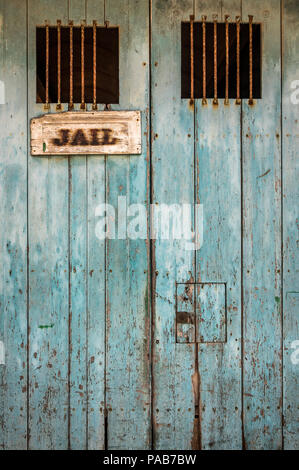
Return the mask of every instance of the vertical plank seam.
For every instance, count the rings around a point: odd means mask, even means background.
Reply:
[[[107,272],[108,246],[107,239],[105,236],[104,245],[104,267],[105,273],[104,280],[105,278],[104,293],[105,319],[104,329],[105,327],[104,340],[105,345],[104,350],[104,356],[105,354],[104,361],[105,364],[104,369],[104,450],[108,450],[108,426],[107,403],[107,336],[108,338],[107,331],[108,324],[107,319],[108,312],[107,297]],[[105,187],[105,204],[107,204],[107,155],[105,155],[105,167],[104,171]]]
[[[194,332],[195,336],[194,353],[194,374],[197,374],[198,378],[197,384],[198,388],[197,394],[194,395],[194,411],[193,422],[198,419],[197,423],[198,427],[198,434],[197,445],[201,450],[201,418],[200,385],[200,381],[199,364],[198,357],[199,351],[198,344],[196,340],[197,336],[196,305],[196,298],[197,288],[196,283],[193,289],[195,289],[194,298],[194,311],[195,317]],[[194,228],[195,234],[197,230],[196,210],[197,196],[197,176],[197,162],[196,141],[197,125],[196,127],[197,118],[196,120],[197,114],[196,112],[197,108],[195,100],[193,103],[193,163],[194,167],[193,172],[194,185],[193,192],[194,190],[193,198],[194,206],[193,210],[194,216]],[[195,249],[194,251],[194,275],[195,283],[197,282],[197,254]],[[193,0],[193,13],[195,20],[196,4],[196,0]],[[198,413],[198,418],[194,417]],[[196,240],[196,234],[194,239]]]
[[[107,289],[108,285],[107,281],[108,269],[107,271],[108,248],[108,241],[106,236],[104,242],[104,267],[105,273],[104,278],[105,282],[104,289],[104,298],[105,318],[105,322],[104,326],[105,330],[104,337],[104,374],[104,449],[108,451],[108,423],[107,400],[107,357],[108,359],[107,350],[107,343],[108,333],[107,335],[108,321],[107,323],[108,307],[107,300],[108,298],[107,293]],[[105,196],[105,204],[107,204],[107,187],[108,183],[107,178],[107,155],[105,155],[104,158],[105,165],[104,166]],[[106,0],[104,0],[104,26],[106,23]]]
[[[241,177],[241,400],[242,418],[241,422],[242,426],[242,450],[246,450],[245,429],[245,415],[246,411],[244,407],[244,351],[245,353],[244,334],[245,313],[244,306],[244,201],[244,165],[243,140],[243,114],[244,110],[243,105],[243,100],[241,100],[240,127],[240,151],[241,171],[240,169]],[[241,22],[243,19],[243,0],[241,0]]]
[[[89,409],[89,379],[88,381],[89,373],[89,334],[88,336],[89,328],[89,300],[88,296],[89,288],[89,280],[88,276],[89,266],[89,261],[88,257],[89,249],[89,228],[88,205],[89,184],[88,171],[88,161],[86,156],[86,195],[85,193],[86,200],[86,205],[85,209],[86,217],[86,255],[85,253],[86,259],[85,279],[86,299],[86,344],[86,365],[85,363],[86,370],[85,374],[86,374],[85,380],[86,384],[86,430],[86,450],[88,450],[88,441]]]
[[[149,257],[148,264],[149,262],[148,284],[149,312],[150,345],[149,343],[150,351],[149,358],[150,362],[150,440],[151,438],[150,447],[153,451],[155,446],[154,437],[154,412],[153,408],[154,400],[154,385],[153,362],[153,349],[154,329],[153,312],[154,307],[153,288],[154,284],[153,279],[153,264],[154,250],[153,241],[151,237],[151,205],[153,202],[153,177],[152,170],[153,172],[152,163],[152,132],[153,134],[152,125],[152,0],[149,0],[149,6],[148,10],[149,18],[149,95],[148,134],[149,158],[149,163],[148,161],[149,169],[147,170],[149,173],[149,194],[148,194],[150,205],[148,220],[149,228],[148,226],[149,242]]]
[[[108,274],[107,266],[108,252],[108,241],[105,236],[104,245],[104,268],[105,272],[104,279],[105,284],[104,287],[104,295],[105,317],[105,322],[104,326],[105,330],[104,336],[104,365],[105,363],[104,370],[104,449],[108,451],[108,423],[107,400],[107,367],[108,353],[107,355],[108,347],[107,343],[108,333],[107,331],[108,325],[107,317],[108,313],[108,301],[107,303],[108,296],[107,292],[108,286],[108,282],[107,278]],[[104,160],[104,170],[105,192],[104,196],[105,198],[105,204],[107,204],[107,192],[108,188],[107,175],[108,175],[107,168],[107,162],[109,156],[105,155]],[[104,0],[104,25],[106,25],[107,18],[106,15],[106,0]]]
[[[71,450],[71,439],[70,435],[71,427],[71,385],[70,381],[71,373],[71,310],[71,255],[71,190],[72,182],[71,163],[69,158],[68,161],[68,449]]]
[[[198,420],[197,425],[198,429],[197,444],[198,450],[202,450],[202,427],[201,406],[202,408],[201,399],[201,377],[199,369],[199,345],[196,339],[198,327],[196,319],[196,313],[197,303],[196,299],[197,295],[197,287],[196,283],[201,278],[197,279],[197,251],[195,248],[194,253],[194,276],[195,282],[194,291],[195,289],[194,298],[195,329],[194,360],[194,373],[198,376],[197,386],[198,388],[197,393],[194,397],[194,413],[193,420]],[[194,205],[194,221],[195,241],[197,237],[196,203],[200,203],[200,199],[198,200],[199,189],[197,185],[198,179],[199,164],[197,164],[197,157],[200,155],[197,152],[196,138],[198,129],[197,128],[197,106],[194,100],[193,109],[193,163],[194,167],[193,171],[194,183],[194,193],[193,197]],[[193,0],[193,13],[195,20],[196,6],[196,0]],[[194,417],[198,414],[198,418]]]
[[[29,313],[29,183],[28,179],[29,175],[29,108],[28,104],[29,96],[28,92],[29,80],[28,75],[29,71],[28,62],[29,44],[28,46],[29,26],[28,9],[29,7],[28,0],[26,0],[26,99],[27,141],[27,147],[26,178],[26,225],[27,223],[26,231],[27,229],[26,238],[26,294],[27,292],[26,301],[26,310],[27,332],[27,374],[26,378],[27,382],[27,412],[26,421],[27,433],[26,437],[27,445],[27,450],[29,450],[30,443],[29,412],[30,403],[29,398],[30,383],[29,382],[29,344],[30,339],[29,318],[30,318]]]
[[[280,143],[281,157],[280,167],[281,177],[281,222],[280,220],[281,228],[281,297],[280,305],[281,325],[281,437],[282,449],[284,449],[284,318],[283,314],[284,310],[284,255],[283,257],[284,252],[283,209],[283,192],[284,186],[283,175],[283,87],[284,65],[284,22],[283,24],[284,16],[284,0],[280,0],[280,36],[281,42],[280,46],[281,60],[281,81],[280,85],[281,97],[280,129],[281,139]]]
[[[241,236],[241,415],[242,437],[242,450],[246,449],[245,435],[244,428],[244,383],[244,313],[244,275],[243,271],[244,267],[244,206],[244,181],[243,174],[244,170],[243,165],[243,100],[241,100],[240,127],[240,161],[241,197]]]
[[[89,236],[88,223],[88,198],[89,188],[88,165],[88,160],[86,155],[85,157],[85,180],[86,178],[85,195],[86,204],[85,207],[85,223],[86,227],[85,234],[86,239],[85,256],[86,260],[85,261],[85,298],[86,320],[85,331],[86,339],[85,362],[85,399],[86,407],[85,416],[86,414],[85,423],[85,447],[88,451],[88,426],[89,422],[88,418],[89,406],[88,367],[89,339],[88,333],[89,329],[89,313],[88,290],[89,283],[88,274],[88,269],[89,265],[88,261],[89,243],[88,234]],[[85,0],[85,19],[87,22],[87,0]]]
[[[240,117],[240,174],[241,186],[240,190],[241,208],[241,272],[241,421],[242,443],[242,450],[246,449],[245,435],[244,424],[244,416],[245,412],[244,407],[244,313],[244,272],[243,274],[244,266],[244,181],[243,174],[244,170],[243,165],[243,157],[244,159],[243,150],[243,101],[241,98]],[[241,0],[240,10],[241,23],[243,19],[243,0]]]
[[[71,251],[70,253],[71,247],[71,200],[70,202],[71,194],[71,161],[68,157],[68,451],[71,447],[71,386],[70,382],[71,370]],[[68,0],[68,23],[70,19],[70,0]]]

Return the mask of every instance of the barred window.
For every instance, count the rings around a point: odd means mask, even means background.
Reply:
[[[236,22],[230,22],[227,17],[225,22],[219,22],[215,19],[211,22],[207,22],[204,16],[201,21],[193,21],[192,16],[189,22],[182,22],[181,27],[181,98],[227,98],[243,99],[241,98],[257,99],[261,98],[261,24],[253,23],[251,17],[248,23],[241,23],[239,18]]]
[[[119,33],[117,27],[101,27],[96,25],[90,26],[75,26],[71,24],[64,26],[59,23],[55,26],[46,25],[36,28],[36,103],[69,103],[71,107],[75,103],[79,103],[83,106],[87,103],[102,103],[107,104],[119,102]]]

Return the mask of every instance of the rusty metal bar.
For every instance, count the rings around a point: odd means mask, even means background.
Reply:
[[[61,20],[57,20],[57,90],[58,88],[57,95],[57,103],[56,110],[60,110],[62,109],[61,104]]]
[[[190,66],[191,70],[190,73],[191,77],[190,92],[190,99],[191,97],[190,103],[193,104],[194,100],[194,15],[190,15]]]
[[[224,104],[227,105],[229,104],[229,21],[230,17],[229,15],[225,15],[225,31],[226,51],[226,64],[225,83],[225,97]]]
[[[236,104],[239,105],[241,104],[240,91],[240,23],[241,19],[240,16],[236,16],[236,34],[237,44],[236,49],[237,47],[236,54],[237,76],[237,82],[236,87],[237,89]]]
[[[104,110],[106,111],[110,111],[111,109],[111,105],[109,103],[105,103],[105,107]],[[109,26],[110,22],[107,20],[105,20],[104,25],[105,23],[105,28],[109,28]]]
[[[81,27],[81,102],[80,109],[85,110],[85,83],[84,66],[84,62],[85,58],[84,55],[85,49],[84,49],[85,29],[85,24],[86,23],[82,22]]]
[[[45,99],[46,101],[44,107],[45,110],[49,110],[50,109],[49,98],[49,25],[47,20],[46,23],[46,27],[45,25],[46,31],[46,91],[45,89],[46,95]]]
[[[217,74],[217,23],[218,15],[213,15],[214,29],[214,96],[213,103],[214,105],[218,105],[218,98],[217,79],[218,81]]]
[[[93,110],[97,110],[97,106],[96,85],[96,31],[97,25],[96,21],[93,21],[93,103],[92,108]]]
[[[249,14],[249,101],[249,105],[253,105],[253,39],[252,28],[253,16]]]
[[[203,93],[202,104],[205,105],[207,104],[206,93],[206,22],[207,16],[202,15],[202,42],[203,52],[202,56],[203,64]]]
[[[69,104],[68,109],[71,110],[74,108],[73,101],[73,22],[71,21],[69,22],[70,36],[70,81],[69,100]]]

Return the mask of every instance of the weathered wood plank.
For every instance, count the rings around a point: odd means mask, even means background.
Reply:
[[[107,381],[108,437],[108,449],[136,449],[149,448],[151,435],[150,430],[150,391],[149,368],[150,334],[150,321],[148,281],[149,251],[147,241],[140,239],[134,240],[125,235],[125,239],[107,241]],[[107,156],[107,202],[117,208],[119,196],[127,196],[127,204],[139,203],[147,207],[149,200],[149,124],[149,13],[147,0],[128,0],[121,2],[117,0],[106,0],[105,4],[106,18],[111,26],[119,24],[120,50],[120,63],[119,67],[120,85],[120,98],[119,105],[113,105],[111,109],[138,109],[142,111],[142,156]]]
[[[242,444],[241,355],[241,229],[243,223],[244,332],[243,383],[244,446],[249,449],[299,449],[298,434],[298,267],[297,244],[298,169],[296,165],[298,104],[291,103],[292,83],[296,78],[296,54],[298,43],[298,1],[283,1],[284,57],[282,135],[280,109],[280,0],[227,0],[221,1],[153,0],[152,55],[152,197],[154,204],[193,203],[195,199],[204,205],[204,244],[196,256],[179,241],[158,240],[152,245],[154,278],[153,395],[154,448],[170,449],[200,447],[205,449],[240,448]],[[43,106],[35,103],[35,27],[47,18],[53,25],[56,19],[104,23],[104,0],[29,0],[28,89],[26,82],[26,2],[0,0],[0,78],[5,84],[5,104],[0,104],[2,154],[0,158],[1,223],[0,244],[2,267],[0,287],[0,448],[13,449],[31,449],[103,449],[105,445],[105,409],[107,405],[108,448],[150,448],[150,296],[148,288],[149,245],[143,240],[99,240],[96,236],[96,207],[106,201],[117,207],[118,195],[128,196],[127,203],[149,204],[149,2],[145,0],[106,0],[107,19],[120,27],[120,104],[115,109],[142,110],[142,156],[33,158],[26,152],[31,140],[27,133],[28,120],[44,113]],[[218,12],[220,18],[239,13],[241,2],[244,22],[251,13],[263,26],[263,98],[251,107],[243,100],[242,149],[240,139],[240,109],[232,100],[226,108],[220,99],[218,109],[197,102],[194,111],[187,100],[180,99],[180,21],[188,21],[196,3],[196,19]],[[199,321],[201,297],[184,300],[184,282],[227,283],[227,339],[220,318],[209,317],[219,298],[217,294],[205,311],[206,325],[183,324],[183,315],[193,314],[195,301]],[[29,296],[27,305],[27,157],[28,161]],[[281,228],[281,144],[283,152],[283,224]],[[27,332],[29,336],[29,398],[27,402]],[[281,230],[283,230],[283,292],[281,296]],[[243,169],[243,222],[241,216],[241,152]],[[1,346],[5,347],[5,364],[1,364]],[[210,344],[187,344],[196,339]],[[104,392],[107,373],[107,401]],[[228,341],[211,345],[212,340]],[[31,323],[27,326],[27,306]],[[29,409],[27,437],[27,404]],[[105,312],[107,297],[107,325]]]
[[[164,240],[158,239],[153,242],[153,362],[153,432],[155,449],[188,449],[198,447],[198,412],[196,408],[198,389],[198,377],[195,371],[195,344],[176,343],[176,282],[189,282],[194,280],[194,251],[186,249],[186,240]],[[181,85],[180,47],[181,41],[181,21],[189,21],[189,15],[193,13],[193,0],[167,1],[153,0],[152,5],[152,182],[152,203],[157,204],[194,203],[194,110],[187,100],[181,100],[180,93]]]
[[[0,155],[0,222],[1,226],[0,241],[1,274],[0,279],[0,340],[3,345],[4,357],[0,365],[0,449],[27,449],[27,443],[27,195],[27,127],[26,104],[27,98],[26,73],[26,2],[18,0],[11,2],[0,0],[0,79],[3,90],[0,108],[0,118],[1,122],[0,133],[1,150]]]
[[[196,165],[197,201],[203,204],[204,220],[203,245],[197,254],[196,263],[196,281],[201,282],[221,282],[227,284],[227,343],[199,344],[198,361],[200,384],[201,445],[203,449],[240,449],[242,445],[241,419],[242,413],[241,383],[241,214],[240,151],[240,106],[235,105],[235,100],[230,100],[230,105],[224,105],[224,100],[220,98],[218,107],[212,105],[212,100],[208,100],[208,106],[203,106],[200,100],[196,102]],[[230,14],[232,22],[240,14],[241,5],[239,0],[211,1],[196,2],[195,19],[201,19],[201,14],[207,14],[210,21],[213,14],[218,14],[218,21],[224,21],[224,14]],[[199,336],[206,331],[199,323]],[[209,330],[210,335],[214,329]]]
[[[31,155],[38,155],[97,154],[141,154],[141,116],[139,111],[117,111],[108,113],[104,111],[90,112],[71,112],[48,115],[38,118],[34,118],[31,122]]]
[[[87,294],[86,290],[87,280],[87,229],[88,225],[87,218],[87,205],[86,194],[87,190],[86,169],[86,159],[84,158],[76,162],[76,170],[70,172],[70,190],[69,194],[70,200],[70,322],[69,326],[70,330],[70,430],[70,449],[85,449],[87,444],[86,436],[87,394],[87,385],[86,380],[87,364],[86,360],[87,348]]]
[[[297,92],[295,97],[291,97],[295,91],[293,83],[297,79],[296,87],[298,91],[298,65],[299,35],[298,31],[299,15],[298,2],[294,0],[285,0],[283,12],[283,75],[282,90],[283,94],[282,111],[282,154],[283,200],[283,316],[283,362],[284,366],[283,375],[283,406],[284,426],[283,430],[284,448],[292,450],[299,449],[299,366],[298,360],[299,338],[299,320],[298,315],[299,309],[298,268],[299,264],[298,253],[298,225],[299,177],[298,150],[299,144],[298,137],[298,111],[299,105]]]
[[[28,183],[29,215],[29,309],[30,328],[29,349],[29,448],[34,449],[66,449],[68,445],[68,423],[69,395],[68,390],[69,326],[68,211],[68,159],[59,157],[43,158],[32,158],[29,154]],[[53,24],[58,19],[65,23],[67,21],[68,1],[28,0],[28,117],[30,119],[44,113],[43,106],[35,103],[36,99],[35,42],[35,29],[37,24],[42,24],[46,18]],[[55,111],[56,106],[52,103],[51,110]]]
[[[242,0],[242,14],[244,20],[249,14],[254,16],[254,21],[262,24],[263,43],[262,66],[262,99],[255,102],[254,106],[249,106],[247,102],[243,102],[242,130],[243,152],[243,266],[244,296],[244,356],[243,360],[244,376],[244,444],[247,449],[280,449],[282,445],[282,360],[281,339],[282,332],[281,321],[281,133],[281,67],[280,28],[280,0]]]
[[[105,400],[104,396],[105,382],[105,249],[104,242],[95,238],[95,209],[98,204],[105,201],[105,164],[103,160],[90,156],[88,160],[73,156],[70,161],[70,211],[71,221],[70,252],[72,266],[71,275],[71,303],[72,307],[71,328],[72,345],[71,364],[71,393],[70,397],[71,407],[70,444],[72,448],[103,449],[105,441],[104,419],[105,409]],[[69,19],[79,24],[85,17],[89,25],[93,19],[97,19],[99,24],[103,23],[104,1],[89,1],[85,7],[85,2],[77,0],[70,2]]]
[[[95,237],[95,228],[98,220],[95,216],[95,210],[98,205],[105,202],[105,158],[97,156],[89,156],[87,163],[87,176],[88,180],[87,195],[88,223],[88,265],[87,330],[87,414],[87,431],[88,449],[103,449],[105,445],[105,364],[106,360],[105,351],[106,322],[105,305],[105,281],[106,277],[105,254],[105,240],[100,240]],[[99,24],[104,24],[104,0],[87,0],[87,7],[86,18],[89,25],[95,19]]]
[[[87,317],[88,299],[87,301],[88,263],[87,258],[88,244],[87,199],[88,184],[87,175],[87,157],[80,157],[71,157],[69,161],[69,231],[70,300],[70,313],[69,334],[71,346],[69,363],[70,367],[70,409],[69,444],[71,449],[83,449],[87,447],[87,374]],[[79,24],[86,19],[86,0],[69,0],[69,19],[75,24]],[[78,115],[79,104],[75,105]],[[67,120],[70,114],[64,113]]]
[[[176,341],[179,343],[194,343],[195,341],[196,326],[195,311],[195,285],[190,283],[178,283],[176,287]]]
[[[223,343],[227,341],[226,333],[227,325],[226,310],[227,306],[226,297],[226,287],[225,283],[203,283],[197,284],[196,295],[196,308],[197,336],[196,340],[200,343],[221,342]]]

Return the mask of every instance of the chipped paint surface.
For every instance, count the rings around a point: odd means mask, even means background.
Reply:
[[[298,54],[299,35],[298,30],[298,2],[294,0],[284,0],[283,27],[285,32],[284,45],[282,96],[282,150],[283,180],[282,184],[283,204],[282,208],[283,218],[283,286],[281,298],[283,321],[283,397],[282,401],[284,424],[283,433],[284,449],[299,449],[299,408],[298,404],[299,372],[299,364],[293,364],[291,359],[295,351],[289,346],[299,341],[299,302],[298,271],[299,225],[298,211],[299,189],[298,180],[299,176],[298,153],[298,114],[299,104],[295,105],[290,104],[291,85],[293,80],[298,78],[298,66],[294,58],[294,54]],[[299,359],[298,354],[294,357]]]
[[[298,31],[298,0],[289,0],[152,0],[151,25],[148,0],[0,0],[0,83],[5,83],[5,106],[0,106],[0,140],[5,152],[0,152],[0,256],[0,449],[264,449],[299,449],[298,382],[299,301],[298,288],[298,167],[295,160],[298,152],[298,105],[291,105],[292,83],[297,79]],[[54,24],[59,17],[63,23],[95,20],[102,25],[106,20],[120,27],[120,105],[112,105],[113,110],[140,110],[142,114],[142,155],[133,156],[30,157],[27,122],[45,112],[35,101],[35,27],[47,19]],[[263,99],[250,107],[245,99],[240,106],[196,102],[181,100],[180,51],[181,21],[217,13],[220,21],[227,12],[233,18],[242,12],[244,22],[250,13],[263,27]],[[95,235],[95,208],[104,201],[116,206],[119,195],[129,197],[129,203],[157,204],[200,203],[204,208],[204,242],[197,252],[186,250],[184,240],[98,240]],[[284,66],[282,70],[280,33],[283,29]]]
[[[253,108],[244,105],[242,122],[243,128],[243,182],[244,204],[243,274],[244,294],[244,329],[245,335],[243,340],[244,354],[244,392],[254,395],[244,397],[244,441],[247,449],[279,449],[283,447],[282,425],[282,350],[281,341],[282,337],[281,306],[274,298],[281,296],[282,283],[281,248],[281,144],[276,135],[280,133],[281,119],[281,42],[279,34],[280,28],[280,0],[259,2],[259,0],[243,2],[243,14],[247,15],[252,13],[263,21],[263,81],[262,86],[263,100],[257,102]],[[264,10],[269,10],[268,18],[263,17]],[[270,170],[267,175],[257,179],[261,175]],[[245,137],[246,133],[252,136],[249,140]]]
[[[3,341],[0,341],[0,365],[5,365],[5,346]]]

